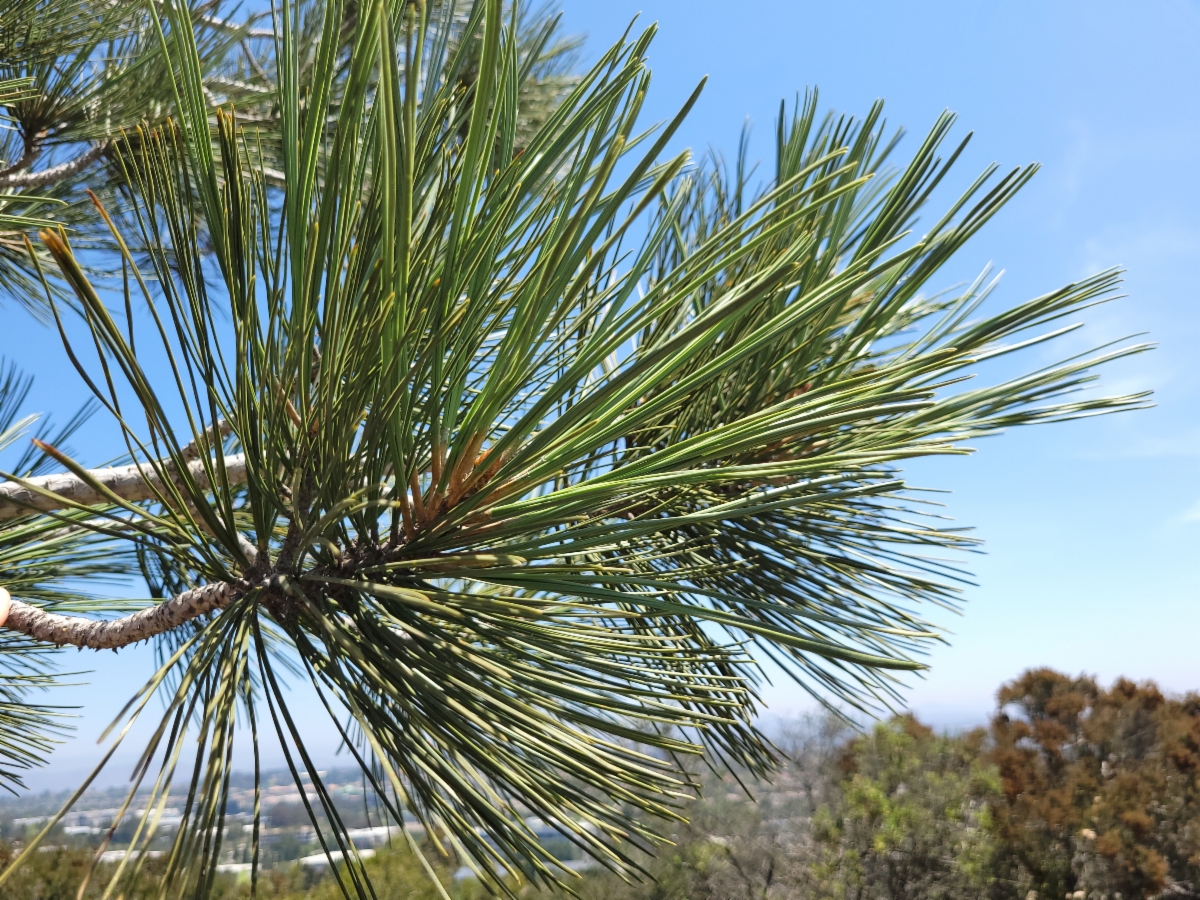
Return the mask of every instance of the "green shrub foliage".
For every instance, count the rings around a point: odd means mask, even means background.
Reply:
[[[671,832],[672,845],[636,860],[647,874],[633,881],[594,867],[570,885],[584,900],[1051,900],[1131,900],[1194,897],[1200,880],[1200,826],[1196,776],[1200,768],[1200,696],[1167,697],[1153,684],[1119,680],[1108,690],[1089,679],[1038,668],[1001,687],[991,726],[956,735],[940,734],[910,716],[897,717],[860,734],[832,716],[795,722],[777,741],[788,759],[770,784],[738,772],[704,778],[704,793]],[[478,881],[452,878],[457,861],[424,846],[425,864],[400,845],[364,862],[380,900],[424,900],[441,895],[429,872],[455,900],[482,898],[488,893]],[[83,893],[78,887],[91,866],[91,853],[82,848],[56,848],[40,854],[0,891],[0,899],[100,897],[112,869],[100,865]],[[336,879],[284,863],[259,876],[257,895],[288,900],[329,900],[342,895]],[[161,862],[151,862],[126,897],[156,896]],[[224,876],[213,885],[216,897],[249,897],[250,880]],[[511,883],[509,887],[530,898],[555,896]]]

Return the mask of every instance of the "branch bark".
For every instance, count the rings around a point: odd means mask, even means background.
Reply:
[[[224,608],[244,592],[244,588],[225,583],[214,583],[187,591],[150,608],[113,620],[93,620],[82,617],[58,615],[20,601],[8,599],[7,620],[0,614],[0,623],[35,640],[60,646],[68,644],[84,649],[117,649],[164,633],[211,611]],[[6,599],[8,592],[0,589]],[[0,599],[0,609],[5,604]]]
[[[32,511],[50,511],[70,508],[72,504],[101,505],[109,502],[108,498],[74,473],[57,473],[25,479],[27,483],[59,496],[53,497],[38,493],[15,481],[0,482],[0,521],[16,518]],[[124,500],[135,502],[155,499],[165,484],[151,465],[145,463],[91,470],[91,477]],[[246,463],[243,453],[223,457],[228,480],[236,485],[246,480]],[[204,489],[210,488],[203,459],[195,459],[186,464],[191,476]]]
[[[79,156],[58,165],[36,172],[23,171],[20,167],[20,163],[0,174],[0,188],[32,188],[41,187],[69,177],[78,173],[100,158],[109,148],[109,142],[105,141],[94,145]]]
[[[0,170],[0,184],[9,177],[28,170],[39,157],[41,149],[37,141],[26,135],[24,142],[24,152],[21,158],[12,165]]]
[[[221,582],[189,590],[148,609],[113,620],[99,620],[55,614],[12,598],[6,589],[0,586],[0,627],[6,626],[41,642],[95,649],[117,649],[171,630],[199,616],[223,608],[243,593],[246,587]],[[26,483],[57,496],[47,496],[15,481],[0,482],[0,521],[15,518],[33,511],[50,511],[70,508],[73,504],[104,505],[110,499],[74,473],[57,473],[25,479]],[[154,467],[146,463],[90,470],[89,475],[122,499],[132,502],[155,499],[164,482]],[[182,448],[181,454],[192,478],[204,489],[211,487],[205,469],[205,447],[194,441]],[[244,454],[225,455],[224,467],[231,483],[243,483],[247,475]],[[239,544],[252,562],[258,550],[239,534]],[[230,426],[222,419],[216,426],[222,439],[231,433]]]

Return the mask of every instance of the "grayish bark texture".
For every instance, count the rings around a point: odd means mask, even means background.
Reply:
[[[102,157],[110,145],[107,141],[94,145],[79,156],[60,164],[38,172],[24,171],[20,164],[0,174],[0,189],[11,188],[33,188],[51,184],[77,174]]]
[[[171,630],[199,616],[224,607],[243,592],[241,588],[227,583],[214,583],[187,591],[155,606],[114,620],[99,620],[55,614],[14,599],[0,585],[0,624],[42,642],[93,649],[117,649]],[[70,508],[74,505],[106,505],[112,500],[73,472],[27,478],[25,483],[58,496],[47,496],[15,481],[0,482],[0,520],[12,519],[33,511],[52,511]],[[153,465],[137,464],[91,470],[88,475],[121,499],[132,502],[152,500],[164,489],[163,481]],[[194,442],[181,449],[190,475],[204,491],[211,488],[199,447]],[[237,484],[246,480],[246,462],[242,454],[224,456],[224,465],[229,482]],[[252,563],[258,551],[243,535],[237,535],[240,547]],[[217,426],[222,438],[231,433],[228,424],[222,420]]]
[[[214,583],[187,591],[155,606],[118,619],[106,621],[54,614],[17,600],[12,600],[5,625],[40,642],[99,650],[120,648],[168,631],[212,610],[224,608],[241,593],[236,586],[224,583]]]
[[[154,468],[146,463],[90,470],[91,477],[125,501],[135,502],[155,499],[164,486]],[[17,482],[0,482],[0,520],[12,519],[32,511],[50,511],[69,508],[70,503],[35,492]],[[108,497],[71,472],[26,478],[27,483],[80,505],[102,505],[110,502]],[[224,457],[224,463],[229,481],[235,484],[245,482],[246,468],[244,455],[236,454]],[[196,459],[188,463],[188,471],[203,490],[210,488],[203,460]]]

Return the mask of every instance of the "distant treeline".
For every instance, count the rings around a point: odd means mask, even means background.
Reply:
[[[709,778],[704,796],[687,810],[688,822],[673,828],[672,843],[644,861],[647,880],[630,885],[600,870],[585,872],[575,888],[584,900],[1009,900],[1132,900],[1200,897],[1200,695],[1166,696],[1153,685],[1120,680],[1106,690],[1093,681],[1038,668],[1002,687],[990,726],[955,735],[940,735],[911,716],[898,717],[860,734],[831,716],[794,722],[778,741],[788,760],[770,785],[731,776]],[[88,851],[63,849],[47,854],[0,890],[0,897],[76,898]],[[439,895],[410,854],[398,850],[370,859],[379,900],[432,900]],[[262,897],[321,900],[342,896],[332,878],[282,866],[261,876],[257,894]],[[452,897],[484,897],[477,883],[452,879],[456,862],[431,857]],[[217,890],[222,897],[248,896],[250,884],[228,877]],[[82,897],[100,896],[105,878],[100,870]],[[518,888],[520,894],[545,900],[546,895]],[[145,896],[154,895],[152,866]]]
[[[627,887],[604,875],[588,878],[581,893],[588,900],[921,900],[981,898],[1012,900],[1131,900],[1200,897],[1200,694],[1167,697],[1154,684],[1119,680],[1107,690],[1088,677],[1075,678],[1038,668],[1001,687],[991,725],[959,735],[940,735],[910,716],[899,717],[855,736],[831,720],[805,722],[782,741],[791,759],[772,789],[747,803],[729,778],[693,809],[688,825],[676,830],[676,844],[648,865],[656,885]]]

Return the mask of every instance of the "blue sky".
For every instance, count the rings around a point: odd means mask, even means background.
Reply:
[[[980,585],[968,591],[964,616],[944,619],[955,634],[931,657],[932,669],[907,695],[918,714],[946,727],[975,724],[989,715],[996,687],[1028,666],[1047,665],[1069,672],[1153,680],[1174,691],[1200,689],[1200,476],[1200,371],[1195,365],[1200,327],[1195,278],[1200,248],[1200,5],[1192,2],[915,3],[719,3],[658,0],[565,3],[565,25],[588,33],[592,56],[636,14],[660,27],[650,55],[654,73],[648,115],[664,119],[704,74],[710,78],[678,144],[733,152],[744,120],[753,126],[752,156],[767,162],[778,101],[816,84],[825,107],[862,114],[876,97],[886,99],[888,122],[905,125],[912,146],[946,107],[959,114],[959,133],[975,132],[953,184],[959,189],[992,160],[1003,168],[1038,160],[1044,167],[1022,194],[968,245],[942,278],[947,286],[971,278],[989,262],[1005,271],[997,302],[1010,305],[1111,265],[1125,266],[1128,298],[1090,312],[1078,348],[1145,331],[1159,348],[1110,368],[1103,380],[1109,390],[1153,388],[1157,406],[1150,411],[1013,433],[983,442],[974,458],[934,461],[909,469],[913,483],[948,489],[950,513],[986,540],[986,554],[970,562]],[[766,693],[774,712],[786,713],[807,704],[790,685],[780,682]]]
[[[972,458],[934,461],[909,469],[913,483],[945,489],[951,514],[986,540],[986,554],[970,561],[980,585],[969,590],[963,616],[942,618],[954,633],[907,695],[918,715],[946,728],[982,723],[989,714],[997,686],[1029,666],[1153,680],[1174,692],[1200,688],[1200,474],[1200,367],[1190,364],[1200,346],[1200,305],[1195,297],[1200,241],[1200,4],[1192,2],[913,3],[728,3],[663,0],[568,0],[563,4],[565,28],[589,35],[584,58],[591,60],[640,12],[642,23],[659,22],[647,116],[666,119],[706,73],[710,82],[675,145],[733,152],[744,120],[753,123],[752,157],[767,160],[778,101],[818,84],[824,106],[860,114],[877,97],[886,98],[889,123],[907,126],[911,147],[945,107],[959,113],[959,133],[976,132],[952,182],[961,188],[992,160],[1006,168],[1037,160],[1045,166],[1030,186],[966,248],[941,278],[945,287],[971,279],[989,262],[1006,271],[996,302],[1010,305],[1111,265],[1125,266],[1128,298],[1091,312],[1073,350],[1144,331],[1159,349],[1109,368],[1103,380],[1110,391],[1153,388],[1157,406],[1149,411],[1016,433],[983,442]],[[93,739],[152,668],[151,653],[76,657],[79,667],[96,667],[88,685],[60,690],[58,700],[85,707],[77,735],[31,783],[37,787],[68,787],[94,755]],[[6,355],[39,375],[34,406],[64,416],[84,397],[52,335],[12,306],[4,309]],[[786,715],[809,706],[803,695],[783,681],[765,692],[773,714]],[[118,449],[101,432],[77,444],[85,460],[97,462]]]

